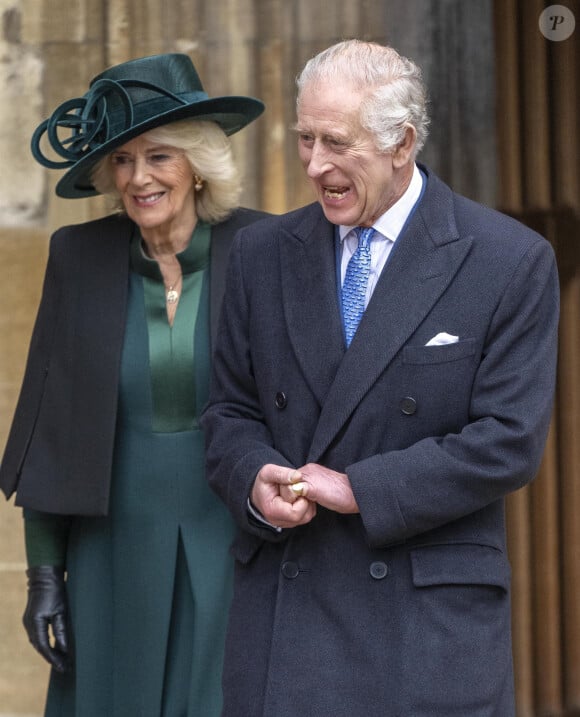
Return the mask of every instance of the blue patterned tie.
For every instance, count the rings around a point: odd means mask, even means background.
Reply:
[[[375,231],[372,227],[368,228],[359,227],[355,229],[358,236],[358,246],[348,263],[342,288],[342,303],[343,321],[347,347],[349,346],[356,331],[365,309],[365,302],[367,286],[370,273],[371,263],[370,241]]]

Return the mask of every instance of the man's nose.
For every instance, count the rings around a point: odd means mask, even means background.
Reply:
[[[315,142],[311,150],[307,167],[307,173],[310,178],[314,179],[320,176],[329,169],[330,165],[328,153],[324,146],[320,143]]]

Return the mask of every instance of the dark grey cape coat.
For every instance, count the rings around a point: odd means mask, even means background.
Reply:
[[[16,504],[49,513],[83,515],[103,515],[107,513],[115,428],[120,359],[123,342],[129,271],[129,244],[135,225],[127,217],[116,215],[79,225],[60,228],[52,237],[41,302],[32,337],[23,384],[0,468],[0,487],[8,498],[17,490]],[[226,261],[236,229],[265,216],[262,212],[240,208],[225,221],[212,227],[210,282],[210,318],[214,335],[222,296]]]
[[[345,352],[338,302],[333,229],[317,204],[243,229],[234,244],[214,362],[214,379],[209,408],[202,419],[208,440],[209,478],[241,526],[233,549],[238,564],[224,671],[225,717],[510,717],[514,714],[510,633],[510,570],[505,542],[504,496],[531,481],[539,467],[551,414],[555,377],[558,311],[558,282],[553,250],[543,238],[507,217],[458,196],[428,170],[426,191],[405,232],[399,237],[350,348]],[[339,515],[320,508],[311,524],[278,534],[248,517],[247,502],[256,473],[266,462],[298,467],[312,461],[348,473],[361,515]],[[441,331],[460,337],[457,343],[441,346],[425,345]]]

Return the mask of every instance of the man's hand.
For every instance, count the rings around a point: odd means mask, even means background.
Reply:
[[[311,463],[299,468],[296,472],[300,477],[292,481],[295,494],[299,495],[332,511],[344,514],[352,514],[360,512],[349,480],[346,474],[337,472],[320,465]]]
[[[310,522],[316,513],[316,503],[299,496],[291,487],[302,479],[300,472],[294,469],[272,464],[265,464],[259,472],[254,483],[251,495],[251,503],[270,524],[283,528],[290,528]]]

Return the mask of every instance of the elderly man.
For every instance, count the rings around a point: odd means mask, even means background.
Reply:
[[[388,47],[354,40],[336,44],[309,61],[298,80],[297,133],[299,154],[318,201],[310,206],[242,229],[233,248],[216,354],[211,399],[202,421],[207,432],[209,480],[234,515],[239,527],[233,550],[238,563],[224,672],[226,717],[509,717],[514,714],[510,629],[510,573],[505,540],[504,497],[533,479],[541,458],[553,404],[559,303],[557,273],[551,246],[541,237],[511,219],[456,194],[415,158],[427,136],[425,93],[417,66]]]

